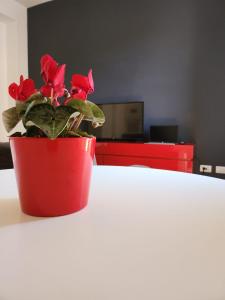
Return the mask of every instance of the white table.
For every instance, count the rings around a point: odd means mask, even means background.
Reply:
[[[95,167],[92,180],[92,185],[88,207],[78,213],[62,217],[52,218],[35,218],[22,214],[19,209],[13,170],[0,171],[0,300],[7,300],[203,300],[225,300],[225,181],[197,175],[150,169],[126,167]]]

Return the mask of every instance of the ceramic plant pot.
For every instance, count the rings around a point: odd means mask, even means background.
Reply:
[[[88,138],[84,137],[76,138],[58,138],[54,140],[43,138],[11,137],[10,142],[18,189],[22,211],[27,214],[34,216],[57,216],[69,214],[80,210],[87,205],[89,192],[95,146],[95,138]]]

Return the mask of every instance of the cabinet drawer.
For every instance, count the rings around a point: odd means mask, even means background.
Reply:
[[[192,172],[193,165],[191,161],[182,160],[168,159],[147,158],[143,157],[137,157],[113,155],[97,155],[97,163],[101,165],[107,165],[122,166],[141,165],[154,168],[161,169],[178,171],[187,172]]]

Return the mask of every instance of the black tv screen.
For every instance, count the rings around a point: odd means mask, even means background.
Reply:
[[[144,126],[143,122],[144,108],[144,102],[129,102],[127,103],[123,103],[101,104],[97,104],[103,111],[105,115],[106,120],[103,126],[97,128],[93,128],[89,125],[88,132],[96,136],[97,140],[138,140],[143,139],[144,135]]]
[[[150,127],[150,141],[157,142],[162,142],[177,143],[178,141],[178,126],[176,125],[154,125]]]

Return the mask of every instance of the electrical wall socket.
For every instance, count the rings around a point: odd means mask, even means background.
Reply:
[[[225,166],[216,166],[215,171],[216,173],[221,174],[225,174]]]
[[[200,165],[200,172],[207,173],[211,173],[212,171],[212,166],[210,165]]]

